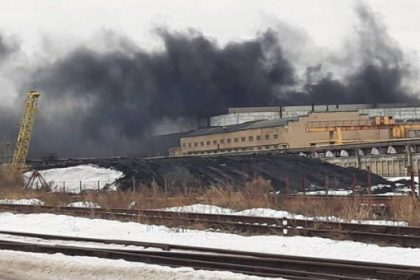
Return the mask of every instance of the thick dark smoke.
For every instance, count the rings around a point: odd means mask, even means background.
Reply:
[[[403,53],[397,42],[387,33],[386,26],[366,6],[360,5],[356,8],[359,24],[356,28],[357,36],[345,46],[348,48],[344,59],[339,61],[338,66],[352,70],[341,80],[334,79],[331,73],[322,78],[322,64],[312,67],[308,67],[306,72],[307,82],[305,86],[305,91],[298,94],[285,96],[286,100],[291,100],[295,103],[301,102],[318,104],[365,103],[373,104],[380,103],[387,103],[410,102],[418,100],[418,96],[409,90],[404,83],[404,79],[411,79],[414,74],[412,66],[404,60]],[[354,69],[350,68],[356,63],[359,65]]]
[[[282,49],[283,38],[273,29],[259,34],[252,40],[231,43],[221,47],[213,40],[194,30],[179,33],[163,29],[156,31],[163,43],[163,50],[154,52],[147,52],[136,47],[134,43],[120,43],[123,47],[99,53],[94,46],[75,49],[63,57],[50,63],[45,63],[31,74],[19,90],[37,89],[43,92],[42,107],[37,124],[34,145],[39,153],[54,151],[66,156],[99,155],[110,155],[118,148],[118,153],[133,153],[142,147],[142,140],[150,135],[151,123],[164,118],[192,117],[199,118],[227,112],[227,107],[297,105],[307,104],[368,103],[408,102],[419,99],[404,85],[404,79],[409,79],[413,73],[397,43],[388,35],[382,22],[365,6],[358,6],[357,11],[359,22],[356,29],[356,38],[341,57],[334,60],[337,67],[346,68],[345,76],[339,78],[328,72],[322,61],[317,65],[308,65],[305,85],[301,88],[301,79],[296,68]],[[0,39],[0,56],[4,48]]]
[[[9,79],[11,74],[8,68],[13,57],[13,55],[19,52],[19,45],[12,39],[7,37],[0,34],[0,98],[1,96],[0,103],[0,162],[6,159],[10,156],[12,147],[10,140],[11,135],[15,136],[15,126],[18,114],[14,108],[10,106],[10,102],[7,102],[10,96],[10,88],[7,87],[5,80]]]
[[[293,69],[282,55],[280,44],[274,32],[268,31],[254,40],[241,43],[232,43],[222,48],[198,32],[173,33],[163,30],[159,34],[164,43],[165,51],[154,53],[147,53],[140,50],[124,50],[103,54],[99,54],[90,49],[78,49],[47,68],[40,69],[30,82],[36,88],[40,88],[47,95],[50,103],[58,105],[67,100],[86,107],[83,125],[85,130],[93,136],[100,137],[102,128],[119,126],[123,134],[129,137],[140,135],[150,119],[158,119],[162,117],[196,116],[203,117],[225,112],[228,106],[242,106],[269,105],[277,102],[274,95],[276,86],[293,85]],[[272,52],[276,54],[268,67],[267,52]]]

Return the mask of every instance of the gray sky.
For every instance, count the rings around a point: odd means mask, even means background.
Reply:
[[[38,48],[45,48],[45,43],[58,50],[80,43],[86,43],[103,30],[112,30],[124,34],[145,48],[155,48],[157,41],[151,30],[162,25],[167,26],[174,30],[184,30],[189,27],[198,29],[208,36],[215,37],[222,44],[230,40],[239,40],[253,37],[256,31],[263,30],[279,20],[306,31],[317,46],[336,48],[351,31],[355,23],[354,7],[357,2],[353,0],[235,0],[213,1],[179,0],[168,1],[160,0],[75,0],[67,1],[45,0],[1,0],[0,5],[0,28],[3,32],[20,40],[24,50],[30,53],[37,52]],[[417,39],[420,28],[418,13],[420,9],[420,1],[406,0],[369,0],[360,2],[366,3],[376,12],[380,13],[389,29],[389,33],[399,42],[405,51],[414,51],[420,48],[420,40]]]

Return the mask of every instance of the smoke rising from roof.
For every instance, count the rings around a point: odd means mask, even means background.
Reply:
[[[147,53],[125,38],[114,39],[120,43],[105,52],[98,51],[94,46],[80,47],[53,61],[46,61],[36,68],[31,70],[24,82],[18,85],[19,92],[35,89],[40,90],[43,94],[32,147],[40,154],[50,151],[56,151],[61,155],[73,156],[92,155],[109,155],[114,151],[109,147],[122,146],[125,152],[132,152],[141,148],[141,139],[149,136],[151,123],[162,118],[195,117],[205,117],[226,112],[228,107],[318,104],[410,102],[419,98],[404,82],[410,80],[415,73],[411,65],[406,62],[399,46],[389,35],[380,19],[365,6],[359,5],[356,9],[359,23],[356,27],[356,36],[343,53],[328,61],[320,61],[315,65],[307,65],[305,77],[299,77],[297,66],[288,57],[282,46],[287,39],[274,28],[258,34],[254,39],[220,46],[216,41],[193,29],[183,32],[174,32],[164,28],[155,31],[163,42],[163,50]],[[6,42],[0,37],[0,57],[11,55]],[[339,78],[328,68],[332,64],[336,68],[346,68],[345,75]],[[0,115],[4,115],[5,109],[0,107]]]

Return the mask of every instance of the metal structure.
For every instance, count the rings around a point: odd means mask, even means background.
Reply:
[[[375,117],[373,121],[365,120],[352,120],[330,121],[318,121],[308,122],[307,127],[307,132],[329,132],[329,144],[342,144],[346,141],[343,140],[343,131],[381,130],[388,130],[392,138],[406,138],[406,131],[411,129],[414,130],[420,130],[420,123],[396,123],[393,117],[387,116],[389,117]],[[334,140],[334,134],[338,135]],[[360,142],[366,142],[364,141],[357,141]]]
[[[48,190],[49,189],[49,185],[48,184],[43,177],[38,171],[34,171],[31,176],[28,180],[25,186],[25,188],[34,188],[35,184],[36,184],[36,189],[40,189],[39,188]],[[39,187],[37,182],[36,182],[37,178],[40,185]]]
[[[32,91],[27,94],[25,103],[24,112],[20,125],[20,128],[14,153],[12,161],[12,167],[14,170],[23,169],[26,167],[26,159],[28,154],[30,142],[32,134],[34,122],[34,118],[37,108],[39,98],[41,93],[36,91]]]

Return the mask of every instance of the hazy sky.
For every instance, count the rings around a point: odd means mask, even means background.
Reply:
[[[189,27],[201,30],[204,34],[217,38],[220,43],[232,40],[239,40],[253,37],[256,31],[263,30],[281,20],[291,25],[305,30],[317,45],[324,46],[337,47],[353,28],[355,23],[354,5],[358,2],[351,0],[235,0],[211,1],[181,0],[166,1],[162,0],[70,0],[66,1],[48,0],[0,0],[0,28],[3,32],[20,40],[23,49],[30,52],[36,52],[37,48],[44,47],[46,42],[57,49],[88,41],[104,30],[111,30],[124,34],[145,48],[155,48],[157,40],[151,31],[155,27],[166,26],[174,30],[184,30]],[[373,11],[380,13],[388,27],[390,35],[396,39],[406,51],[414,51],[420,48],[420,41],[417,36],[420,29],[418,15],[420,8],[420,1],[408,0],[370,0],[361,2],[369,5]]]

